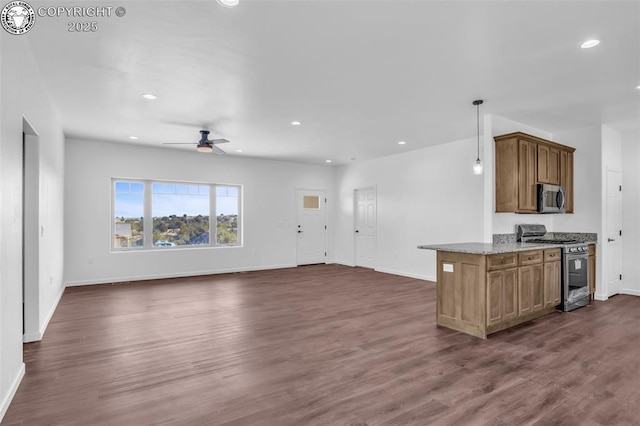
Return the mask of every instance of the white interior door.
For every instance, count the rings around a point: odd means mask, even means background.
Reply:
[[[606,217],[607,227],[606,231],[607,237],[607,245],[606,256],[607,274],[606,278],[607,282],[607,295],[611,296],[619,293],[621,286],[620,278],[622,273],[621,236],[622,223],[621,196],[621,181],[620,172],[615,170],[607,169],[607,195]]]
[[[354,194],[355,202],[355,264],[362,267],[371,268],[375,268],[376,246],[376,188],[356,189]]]
[[[297,264],[300,265],[326,263],[326,203],[325,192],[320,190],[297,190],[297,199],[298,223],[296,228],[297,236]]]

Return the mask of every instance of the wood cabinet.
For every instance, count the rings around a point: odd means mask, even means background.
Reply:
[[[553,312],[560,301],[560,249],[549,249],[488,255],[437,251],[437,324],[483,338],[492,333],[508,328]]]
[[[437,260],[438,275],[437,286],[437,323],[444,326],[477,336],[486,337],[486,333],[483,328],[486,309],[486,304],[477,302],[485,299],[486,294],[485,287],[485,272],[486,266],[485,256],[471,254],[444,252],[438,251]]]
[[[546,183],[565,186],[567,193],[567,212],[573,212],[573,153],[576,149],[520,132],[516,132],[495,137],[495,186],[496,212],[537,213],[537,183]]]
[[[561,249],[549,249],[544,251],[544,270],[543,274],[544,280],[544,308],[555,307],[561,303]]]
[[[499,323],[511,320],[516,318],[518,314],[517,286],[518,280],[517,255],[512,253],[508,255],[496,255],[488,257],[487,265],[488,269],[487,278],[487,325],[491,326]]]
[[[573,151],[562,150],[560,153],[560,185],[566,187],[566,213],[574,213],[573,180]]]
[[[543,300],[544,296],[543,277],[543,253],[540,249],[536,251],[519,253],[518,296],[518,314],[522,316],[542,310],[544,304]]]
[[[593,299],[595,291],[596,283],[596,248],[595,244],[588,244],[588,272],[589,290],[590,298]]]
[[[549,146],[545,144],[537,144],[537,170],[538,182],[556,185],[560,185],[560,150],[557,148]]]
[[[519,142],[519,178],[518,180],[519,184],[518,193],[519,191],[518,206],[519,211],[535,212],[537,209],[537,189],[536,185],[537,177],[537,145],[533,142],[521,139]]]

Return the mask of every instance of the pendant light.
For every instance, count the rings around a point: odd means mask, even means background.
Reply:
[[[480,138],[479,123],[479,105],[483,104],[483,100],[475,100],[471,103],[476,106],[477,112],[477,158],[474,164],[473,169],[474,174],[479,175],[483,174],[483,166],[481,161],[479,157],[479,142]]]

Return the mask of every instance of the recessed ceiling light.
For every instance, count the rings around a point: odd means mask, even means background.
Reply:
[[[136,136],[129,136],[129,139],[134,140],[138,140],[138,137]]]
[[[239,0],[217,0],[218,3],[223,6],[228,7],[234,7],[238,5],[239,4]]]
[[[157,96],[154,95],[149,93],[144,93],[146,94],[142,94],[142,97],[149,100],[153,100],[157,99]]]
[[[333,161],[329,159],[324,161],[327,163],[331,163]]]
[[[293,121],[292,120],[291,125],[296,126],[300,126],[302,123],[299,121]]]
[[[637,88],[636,89],[640,90],[640,85],[639,85],[635,87]]]
[[[236,151],[237,153],[241,153],[244,151],[241,149],[237,149]]]
[[[581,48],[586,49],[591,48],[597,46],[600,42],[599,40],[595,39],[591,39],[584,42],[580,45]]]
[[[406,145],[406,141],[399,141],[398,144],[401,145]]]

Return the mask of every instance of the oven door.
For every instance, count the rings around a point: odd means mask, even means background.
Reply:
[[[563,303],[565,311],[572,310],[582,306],[588,305],[589,301],[589,289],[588,285],[589,281],[588,272],[588,253],[574,254],[566,254],[564,259],[563,290]]]

